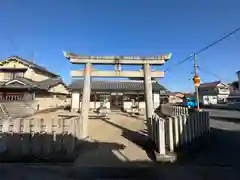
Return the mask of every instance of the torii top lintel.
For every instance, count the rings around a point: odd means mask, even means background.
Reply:
[[[146,57],[140,56],[89,56],[77,55],[69,52],[65,52],[65,50],[63,53],[65,57],[66,58],[73,64],[83,64],[87,63],[98,64],[119,64],[138,65],[149,64],[156,65],[160,65],[164,64],[167,60],[171,59],[172,54],[171,53],[158,56],[150,56]]]

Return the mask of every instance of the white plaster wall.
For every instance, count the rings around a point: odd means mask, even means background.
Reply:
[[[49,92],[57,93],[68,94],[69,94],[69,92],[63,84],[59,84],[49,89]]]
[[[55,108],[63,106],[66,106],[70,104],[70,99],[66,100],[62,100],[55,97],[55,96],[53,97],[49,97],[35,98],[33,108],[36,110],[42,110],[51,108]]]
[[[94,109],[94,103],[92,100],[90,103],[90,109]],[[96,102],[96,108],[100,107],[100,103],[102,102]],[[110,102],[107,102],[106,105],[107,108],[110,109]],[[81,104],[82,104],[80,101],[80,106],[81,108]]]
[[[76,92],[72,92],[71,106],[71,110],[74,111],[75,111],[79,110],[80,106],[80,93]]]
[[[133,102],[124,102],[123,105],[124,110],[131,109],[132,103]],[[145,103],[146,102],[143,101],[139,102],[139,109],[145,109]]]
[[[140,103],[139,101],[139,109],[145,109],[145,101],[141,101]]]
[[[51,77],[45,73],[46,74],[38,72],[37,71],[30,68],[25,72],[24,77],[31,79],[35,81],[42,81],[47,79]]]
[[[124,102],[123,105],[124,110],[131,109],[132,103],[133,102]]]
[[[157,92],[156,94],[153,94],[153,98],[154,108],[155,110],[160,104],[160,96]],[[132,103],[133,102],[124,102],[123,105],[124,110],[129,109],[131,109]],[[139,109],[145,109],[145,101],[141,101],[140,103],[139,101]]]

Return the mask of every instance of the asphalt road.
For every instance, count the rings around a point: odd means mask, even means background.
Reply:
[[[239,119],[240,121],[240,110],[231,110],[215,109],[202,109],[209,112],[210,112],[210,116],[214,118],[232,119]]]

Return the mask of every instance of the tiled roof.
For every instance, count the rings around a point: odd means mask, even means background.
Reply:
[[[16,78],[15,78],[5,82],[1,82],[0,85],[0,87],[7,88],[33,88],[38,86],[37,82],[35,82],[29,79],[18,77]],[[10,82],[15,80],[19,81],[21,82],[25,84],[25,85],[17,83],[15,83],[7,84]]]
[[[221,81],[214,81],[216,82],[212,82],[200,84],[200,87],[214,87],[221,83]]]
[[[62,78],[49,78],[43,81],[39,82],[38,83],[39,88],[43,89],[47,89],[46,90],[50,88],[50,87],[55,85],[59,83],[63,83],[61,79]]]
[[[122,92],[133,91],[144,91],[144,83],[141,81],[132,81],[128,80],[130,81],[92,81],[91,85],[91,89],[97,91],[118,91]],[[75,80],[71,85],[70,83],[69,88],[73,90],[82,90],[84,86],[84,81],[82,80]],[[153,82],[153,91],[156,91],[165,90],[165,87],[161,85],[156,82]]]
[[[30,79],[19,77],[15,78],[15,79],[20,81],[26,84],[31,86],[36,87],[38,86],[38,82],[33,81]]]
[[[56,74],[47,70],[47,69],[34,63],[22,58],[18,56],[10,56],[8,59],[8,60],[13,59],[15,59],[22,62],[22,63],[32,67],[33,68],[34,68],[40,71],[45,72],[52,75],[53,76],[57,77],[60,76]]]
[[[25,84],[27,85],[14,85],[15,88],[19,87],[20,88],[26,87],[27,88],[36,88],[44,90],[48,90],[51,87],[58,84],[59,83],[61,83],[65,85],[61,79],[62,78],[50,78],[43,81],[38,82],[34,81],[33,81],[30,79],[18,77],[16,78],[11,80],[7,82],[0,82],[0,86],[3,87],[11,88],[13,86],[10,84],[6,84],[9,82],[15,80],[17,80],[24,83]]]

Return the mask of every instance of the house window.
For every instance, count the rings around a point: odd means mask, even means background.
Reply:
[[[4,72],[4,80],[9,80],[13,79],[17,77],[24,77],[24,72]]]
[[[24,77],[24,72],[16,72],[15,75],[15,77]]]
[[[4,80],[10,80],[14,78],[14,73],[10,72],[5,72],[4,75]]]

